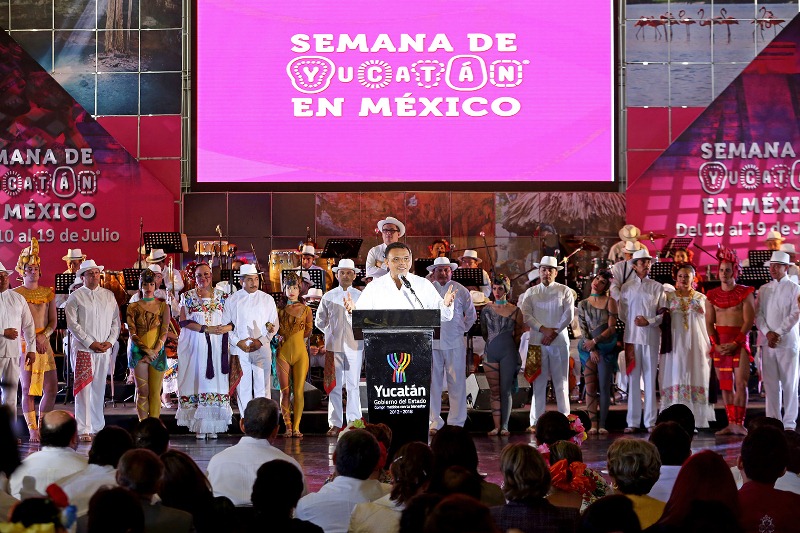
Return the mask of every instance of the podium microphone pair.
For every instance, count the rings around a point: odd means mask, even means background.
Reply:
[[[424,310],[424,306],[420,300],[412,287],[410,282],[408,281],[406,277],[401,275],[400,279],[405,287],[412,293],[417,301]]]

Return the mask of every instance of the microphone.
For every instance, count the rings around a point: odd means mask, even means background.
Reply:
[[[424,310],[424,306],[416,294],[411,284],[407,279],[407,278],[401,274],[400,279],[405,287],[412,293],[417,301]]]

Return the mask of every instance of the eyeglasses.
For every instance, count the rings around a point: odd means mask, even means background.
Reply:
[[[389,229],[388,228],[380,230],[384,233],[392,234],[395,233],[399,233],[400,230],[398,229]]]

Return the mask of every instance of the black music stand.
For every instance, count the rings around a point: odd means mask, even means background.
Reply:
[[[139,281],[141,273],[144,269],[128,268],[122,269],[125,286],[125,291],[139,291]]]
[[[57,318],[56,329],[66,331],[67,333],[67,338],[66,349],[64,355],[63,378],[64,386],[58,393],[64,393],[64,406],[68,403],[71,397],[72,392],[71,387],[72,382],[70,378],[71,370],[71,347],[70,338],[71,334],[67,328],[65,309],[62,307],[56,309],[57,313]],[[55,276],[74,276],[71,274],[58,274]]]
[[[302,269],[303,273],[308,273],[314,288],[318,288],[325,292],[326,290],[326,284],[325,277],[326,271],[322,269],[318,269]],[[302,277],[300,271],[301,269],[286,269],[281,271],[281,284],[288,272],[293,272]]]
[[[743,268],[741,273],[736,281],[743,285],[751,286],[757,289],[772,280],[768,267],[760,266],[749,266]]]
[[[483,275],[484,270],[481,268],[457,268],[452,275],[452,280],[457,282],[466,287],[473,286],[479,287],[483,285],[484,278]]]
[[[748,259],[750,267],[763,267],[765,263],[767,263],[770,261],[773,251],[769,250],[748,250]]]
[[[226,281],[232,284],[239,290],[241,289],[241,281],[239,271],[234,269],[221,269],[221,281]],[[259,280],[260,282],[260,275]]]
[[[329,238],[326,242],[319,256],[322,258],[333,258],[337,259],[348,258],[353,258],[357,257],[361,246],[363,242],[363,239],[351,238]]]
[[[665,283],[674,284],[674,280],[672,274],[672,270],[675,265],[673,262],[661,262],[657,263],[652,263],[649,276],[652,279],[660,283]]]
[[[272,296],[275,301],[276,307],[280,307],[281,303],[285,298],[285,296],[283,292],[277,291],[275,292],[266,292],[271,296]]]
[[[435,259],[432,258],[423,258],[419,259],[414,259],[414,274],[421,277],[425,277],[430,273],[427,271],[427,267],[432,265]]]
[[[69,273],[64,273],[60,274],[55,274],[55,288],[54,290],[55,294],[70,294],[69,288],[75,281],[75,274]]]
[[[145,250],[149,253],[151,249],[162,249],[166,254],[175,253],[188,253],[188,243],[184,234],[177,232],[145,232],[143,235]]]
[[[688,249],[694,239],[691,237],[676,237],[674,238],[670,238],[659,253],[659,258],[674,258],[675,250],[679,248],[683,248]]]

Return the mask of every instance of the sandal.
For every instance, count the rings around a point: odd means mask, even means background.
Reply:
[[[429,430],[429,435],[432,436],[436,435],[438,432],[438,430],[434,428],[430,429]]]
[[[293,437],[302,439],[304,436],[299,430],[295,430],[293,433]]]
[[[93,435],[91,434],[83,434],[79,436],[79,441],[82,442],[92,442],[93,440]]]
[[[594,427],[591,427],[587,432],[587,434],[591,436],[593,435],[597,435],[598,433],[598,429]]]
[[[293,433],[292,429],[288,428],[287,427],[285,434],[284,432],[283,437],[287,438],[291,438],[293,437]]]
[[[326,436],[330,437],[334,437],[338,436],[338,435],[341,430],[339,427],[332,427],[327,431]]]
[[[499,428],[495,428],[486,434],[489,436],[498,436],[500,431]]]
[[[623,433],[628,434],[632,434],[636,432],[637,431],[636,428],[630,427],[626,427],[623,431]]]
[[[508,429],[504,429],[499,432],[500,437],[501,436],[510,436],[510,431],[506,430]]]
[[[196,433],[195,437],[197,441],[198,440],[205,440],[206,436],[206,434],[204,433]]]
[[[610,432],[606,429],[601,427],[601,428],[598,429],[598,434],[601,435],[608,435],[609,433]]]
[[[532,425],[525,429],[526,434],[527,433],[534,434],[536,429],[534,425]]]

